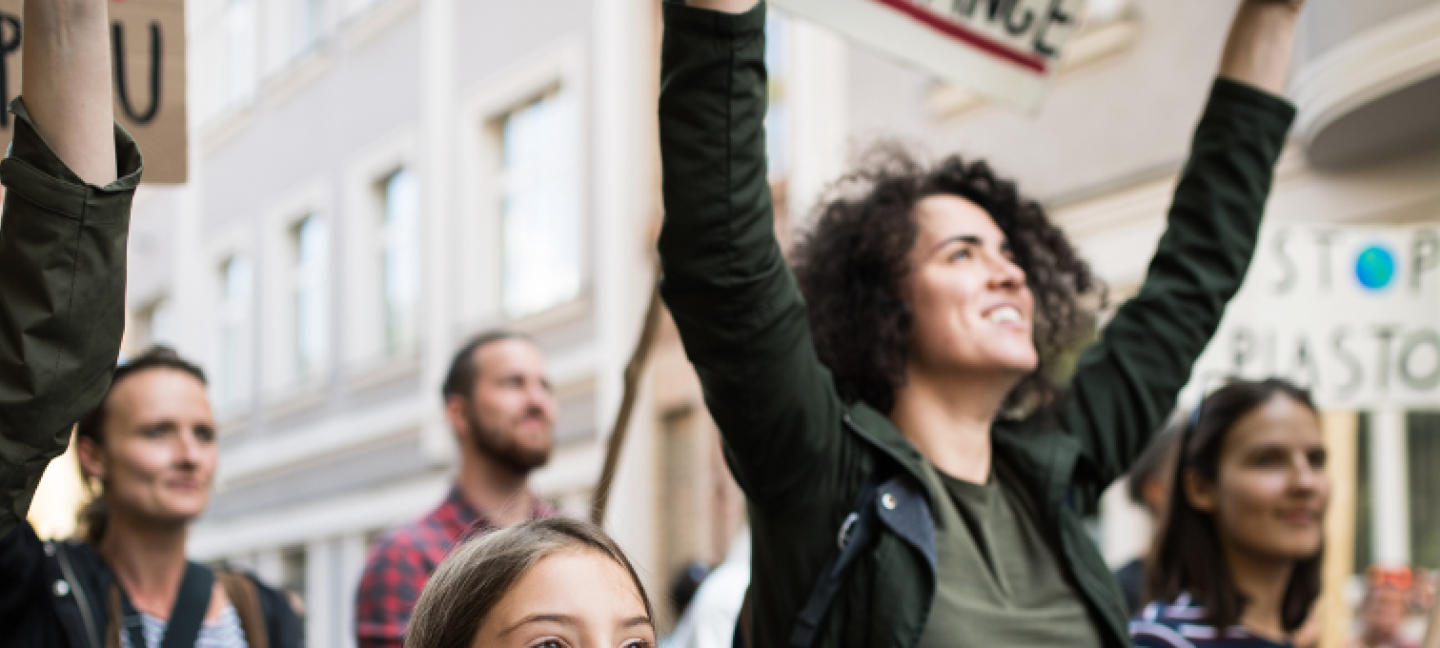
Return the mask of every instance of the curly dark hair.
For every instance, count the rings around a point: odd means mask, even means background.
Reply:
[[[862,401],[886,413],[893,409],[896,389],[904,384],[907,358],[912,342],[913,311],[903,296],[903,283],[909,272],[909,255],[917,239],[916,204],[931,195],[954,195],[967,199],[987,211],[1007,237],[1016,262],[1025,273],[1036,304],[1034,334],[1040,365],[1013,390],[1006,402],[1006,410],[1028,409],[1054,402],[1058,384],[1055,369],[1094,329],[1094,311],[1081,305],[1083,295],[1104,293],[1104,287],[1038,203],[1020,196],[1014,183],[997,177],[985,161],[968,162],[952,155],[928,167],[898,144],[884,143],[869,150],[859,167],[832,185],[822,198],[812,230],[797,243],[793,257],[798,283],[809,305],[810,322],[820,359],[831,369],[840,396],[847,402]]]

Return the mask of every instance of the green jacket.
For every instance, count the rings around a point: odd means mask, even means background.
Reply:
[[[0,539],[24,522],[39,480],[49,462],[67,449],[73,424],[97,405],[107,390],[117,361],[124,324],[127,238],[131,203],[141,175],[142,161],[138,147],[125,131],[116,125],[117,165],[122,177],[103,188],[85,184],[53,153],[35,129],[21,99],[12,104],[14,139],[8,155],[0,164],[0,180],[6,187],[0,231]]]
[[[871,472],[887,462],[905,477],[881,517],[885,524],[878,541],[852,572],[821,626],[819,645],[914,647],[926,624],[936,588],[935,521],[928,503],[944,496],[925,485],[924,458],[883,415],[865,404],[842,402],[812,343],[805,304],[774,236],[765,155],[764,4],[744,15],[729,15],[666,3],[660,114],[666,218],[659,243],[663,271],[662,291],[704,388],[705,400],[724,438],[727,461],[747,497],[753,535],[751,629],[756,646],[786,645],[798,611],[836,543],[836,534]],[[1283,100],[1237,83],[1218,81],[1200,126],[1162,238],[1141,292],[1120,309],[1099,340],[1083,353],[1058,416],[994,424],[994,451],[1023,474],[1051,527],[1080,595],[1092,610],[1106,645],[1129,646],[1123,597],[1080,519],[1096,510],[1101,492],[1124,472],[1171,411],[1194,362],[1209,341],[1250,262],[1273,171],[1295,111]]]

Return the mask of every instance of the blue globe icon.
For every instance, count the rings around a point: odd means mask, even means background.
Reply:
[[[1362,285],[1371,290],[1381,290],[1390,284],[1394,278],[1396,270],[1395,256],[1386,248],[1380,245],[1371,245],[1362,251],[1356,259],[1356,277]]]

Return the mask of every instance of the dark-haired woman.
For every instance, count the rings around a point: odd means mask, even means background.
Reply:
[[[775,241],[765,156],[764,6],[749,0],[666,2],[660,111],[666,221],[661,234],[662,290],[725,441],[728,463],[748,498],[754,543],[748,622],[741,627],[753,646],[1121,646],[1130,644],[1124,599],[1080,521],[1158,429],[1248,268],[1271,180],[1295,110],[1281,98],[1299,2],[1242,1],[1157,253],[1139,295],[1120,310],[1099,342],[1085,353],[1064,392],[1046,383],[1044,368],[1077,337],[1086,318],[1077,300],[1097,282],[1041,208],[981,164],[950,158],[933,167],[895,161],[860,171],[821,209],[816,227],[797,251],[798,283]]]
[[[76,427],[76,451],[85,484],[95,497],[81,514],[80,537],[65,542],[40,541],[26,523],[0,543],[0,573],[19,595],[0,598],[0,616],[47,639],[42,645],[81,647],[155,648],[176,645],[216,648],[258,647],[291,648],[303,645],[303,628],[284,595],[246,574],[210,568],[186,561],[188,526],[206,509],[217,464],[216,427],[208,400],[204,372],[168,349],[156,348],[133,359],[115,371],[110,388],[101,401]]]
[[[584,522],[559,517],[528,522],[465,542],[453,550],[437,568],[420,595],[405,641],[405,648],[654,648],[656,641],[652,607],[636,571],[621,549],[602,530]]]
[[[1323,520],[1330,493],[1325,447],[1318,414],[1307,393],[1282,380],[1232,382],[1205,399],[1184,438],[1167,515],[1148,574],[1151,602],[1130,626],[1136,645],[1160,648],[1289,647],[1319,594]]]

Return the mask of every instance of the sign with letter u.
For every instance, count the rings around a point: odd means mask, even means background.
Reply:
[[[145,158],[144,182],[168,184],[184,183],[187,176],[186,85],[184,0],[112,0],[109,4],[114,75],[116,118],[137,141]],[[22,0],[0,0],[0,98],[5,109],[21,90],[21,48],[24,35]],[[7,145],[13,136],[13,117],[5,111],[0,117],[0,136]]]

